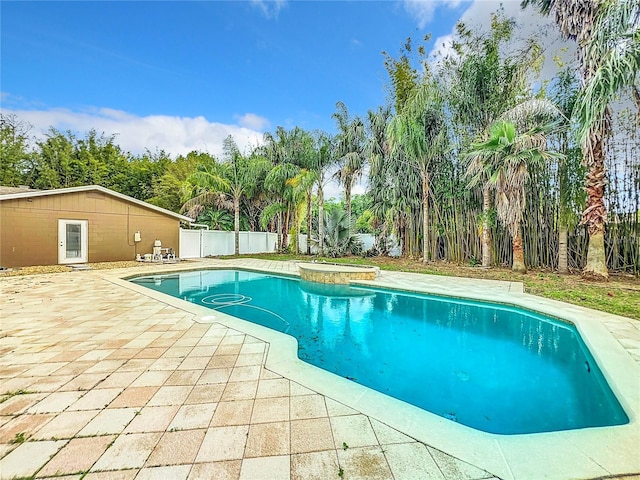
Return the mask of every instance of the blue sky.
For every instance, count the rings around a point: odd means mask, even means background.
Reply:
[[[1,110],[33,124],[33,133],[40,136],[49,126],[81,133],[93,128],[115,137],[124,150],[137,153],[160,148],[173,155],[195,150],[219,153],[223,139],[230,133],[243,149],[258,143],[264,131],[273,131],[277,125],[334,131],[333,114],[337,100],[345,102],[351,113],[362,114],[385,103],[387,78],[381,53],[384,49],[396,57],[408,35],[420,40],[427,32],[434,36],[430,46],[447,41],[458,18],[481,25],[488,24],[489,12],[498,8],[498,0],[384,1],[251,1],[186,2],[152,1],[57,2],[1,1]],[[526,19],[535,27],[530,12],[520,12],[519,0],[504,0],[506,12]]]

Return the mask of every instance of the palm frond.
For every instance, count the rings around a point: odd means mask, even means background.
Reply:
[[[568,121],[568,119],[554,103],[545,99],[532,98],[524,101],[502,113],[497,119],[512,122],[519,129],[528,129],[541,122],[558,121]]]
[[[260,215],[260,222],[263,229],[266,229],[269,223],[273,218],[279,214],[287,211],[287,205],[283,203],[277,202],[279,203],[273,203],[269,205],[264,208]]]
[[[594,24],[590,25],[588,41],[583,49],[586,83],[579,95],[573,114],[579,125],[578,136],[583,142],[591,128],[598,127],[605,120],[607,108],[623,88],[637,85],[640,68],[640,5],[636,2],[624,0],[598,1]]]
[[[205,190],[194,196],[185,202],[180,209],[180,213],[197,211],[199,215],[206,205],[214,205],[219,208],[229,209],[229,201],[227,197],[224,193]],[[198,216],[188,215],[192,218],[196,218]],[[231,204],[231,210],[233,209],[232,202]]]

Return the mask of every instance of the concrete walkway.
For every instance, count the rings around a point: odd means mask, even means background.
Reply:
[[[114,283],[111,278],[115,275],[150,273],[195,267],[230,265],[227,261],[207,260],[186,264],[148,266],[121,271],[87,271],[35,276],[1,278],[0,394],[0,480],[25,477],[100,480],[156,479],[409,479],[478,479],[498,478],[492,474],[419,441],[333,399],[279,375],[264,366],[269,343],[218,323],[200,324],[194,314]],[[400,288],[414,289],[418,283],[430,283],[431,290],[463,295],[471,289],[492,290],[498,295],[523,292],[521,284],[382,272],[379,279]],[[613,320],[607,326],[630,353],[640,351],[637,322]],[[292,274],[297,272],[296,263],[249,260],[234,260],[232,265]]]

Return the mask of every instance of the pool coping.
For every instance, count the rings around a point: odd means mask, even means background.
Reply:
[[[116,284],[196,315],[201,323],[218,323],[261,339],[269,344],[264,366],[274,372],[376,419],[420,441],[505,479],[547,478],[551,479],[588,478],[640,472],[640,459],[634,447],[640,444],[640,367],[602,324],[605,320],[622,318],[617,316],[523,293],[516,288],[512,291],[483,288],[465,293],[464,298],[516,306],[569,321],[574,324],[629,418],[629,423],[625,425],[533,434],[501,435],[482,432],[443,418],[301,361],[297,356],[297,340],[291,336],[128,282],[127,278],[143,275],[159,275],[165,271],[110,273],[106,270],[102,277]],[[412,289],[401,287],[391,279],[379,278],[372,281],[358,281],[353,284],[457,297],[461,295],[447,295],[447,283],[455,284],[456,278],[444,278],[435,285],[426,286],[414,284]],[[172,265],[165,273],[194,270],[234,268],[288,276],[296,276],[256,265],[247,266],[245,262],[226,261],[217,264],[193,266]],[[489,280],[478,280],[479,285],[488,285]]]

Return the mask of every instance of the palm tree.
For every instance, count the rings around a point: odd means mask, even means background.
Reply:
[[[311,224],[309,212],[311,208],[311,200],[313,187],[317,181],[318,175],[316,171],[305,169],[303,168],[293,177],[287,180],[287,186],[291,188],[291,196],[293,207],[293,213],[294,219],[293,223],[295,227],[295,254],[300,253],[299,244],[299,237],[302,220],[304,215],[307,214],[308,226],[308,230],[307,239],[310,240]],[[310,243],[308,240],[307,245],[308,252],[310,248]]]
[[[268,132],[264,134],[264,144],[262,148],[265,155],[274,166],[265,178],[264,188],[273,194],[275,200],[262,211],[261,221],[264,226],[275,217],[277,221],[278,239],[278,250],[284,250],[288,242],[288,232],[291,213],[291,187],[287,185],[287,181],[297,175],[300,169],[293,161],[295,155],[298,138],[303,131],[297,127],[289,132],[279,125],[274,135]]]
[[[570,134],[567,130],[562,130],[557,137],[558,149],[565,155],[565,159],[558,164],[558,197],[559,201],[557,221],[558,225],[558,272],[564,274],[568,272],[568,235],[569,229],[574,229],[577,225],[579,217],[579,212],[583,211],[585,202],[585,193],[582,186],[584,175],[584,167],[581,162],[581,149],[574,141],[575,136]],[[566,68],[559,72],[554,87],[553,100],[565,117],[570,117],[577,99],[578,87],[578,80],[573,69]]]
[[[251,197],[258,188],[259,184],[258,180],[263,178],[270,167],[269,161],[263,157],[259,156],[246,157],[241,154],[232,136],[229,135],[224,141],[223,146],[225,157],[225,161],[222,172],[226,182],[224,190],[232,199],[233,203],[234,221],[234,254],[239,256],[240,207],[240,203],[243,197]]]
[[[307,239],[310,238],[312,223],[312,205],[313,189],[320,174],[321,166],[318,161],[318,153],[316,150],[316,137],[311,133],[301,129],[295,129],[294,143],[291,153],[292,157],[291,160],[301,171],[288,181],[289,185],[293,187],[294,207],[293,211],[295,219],[294,224],[296,228],[296,235],[299,235],[302,220],[301,213],[306,210],[307,224]],[[307,254],[311,254],[311,246],[309,241],[307,241]],[[296,253],[298,253],[298,236],[296,236]],[[297,199],[301,196],[301,200],[306,200],[306,206]]]
[[[608,278],[604,240],[605,225],[607,212],[604,200],[604,191],[607,180],[604,158],[605,154],[605,138],[610,134],[609,103],[623,87],[631,86],[636,99],[638,94],[636,79],[640,61],[640,13],[636,2],[621,0],[524,0],[520,3],[523,8],[530,4],[536,6],[542,14],[548,15],[552,13],[563,37],[577,41],[579,67],[585,86],[579,98],[573,116],[579,121],[582,144],[583,161],[588,170],[585,182],[587,201],[581,223],[587,226],[589,241],[587,262],[582,274],[595,278]]]
[[[380,107],[375,111],[369,110],[367,114],[367,134],[364,147],[364,155],[369,164],[383,162],[388,157],[389,147],[386,132],[387,126],[391,116],[390,108],[388,107]]]
[[[208,225],[213,230],[220,230],[227,231],[231,230],[234,226],[233,218],[227,210],[223,210],[212,208],[208,208],[201,213],[197,218],[197,222]]]
[[[499,119],[500,115],[516,106],[522,95],[527,93],[528,77],[537,64],[540,55],[538,45],[530,42],[525,49],[507,56],[501,54],[512,39],[514,26],[514,22],[498,14],[493,14],[491,20],[491,31],[487,34],[473,32],[461,23],[456,26],[460,40],[456,47],[456,55],[444,59],[442,74],[449,86],[448,95],[448,104],[451,109],[453,124],[453,133],[458,139],[462,151],[466,151],[473,139],[486,138],[492,124]],[[488,268],[492,265],[491,230],[493,214],[493,204],[490,190],[482,188],[483,208],[481,218],[481,232],[482,266]]]
[[[603,119],[610,104],[624,88],[630,87],[633,98],[640,114],[640,87],[638,81],[638,73],[640,69],[640,8],[636,2],[618,0],[600,1],[596,13],[595,23],[587,49],[587,61],[597,66],[592,76],[580,93],[576,107],[575,115],[581,128],[579,135],[580,139],[586,137],[590,126],[596,124]]]
[[[367,134],[364,147],[364,151],[365,157],[370,167],[369,186],[369,193],[372,195],[373,203],[371,210],[374,217],[374,224],[378,225],[382,224],[382,233],[376,241],[380,240],[386,244],[386,234],[387,226],[384,220],[385,215],[384,202],[381,197],[382,189],[376,188],[376,184],[382,176],[385,163],[389,160],[389,146],[386,134],[387,125],[391,116],[391,110],[389,106],[379,107],[375,111],[369,110],[367,116]]]
[[[422,188],[422,204],[423,262],[427,263],[429,248],[429,209],[431,164],[437,158],[441,157],[446,149],[447,133],[443,99],[438,85],[427,71],[424,75],[423,83],[416,88],[402,109],[390,122],[387,129],[387,134],[392,152],[402,151],[408,161],[408,167],[419,171]]]
[[[241,154],[232,136],[228,136],[223,142],[224,162],[219,163],[210,157],[209,161],[200,165],[197,170],[189,177],[189,181],[193,187],[193,193],[181,208],[181,212],[188,211],[192,218],[196,218],[204,209],[206,204],[213,204],[217,207],[232,211],[234,215],[234,254],[239,255],[240,203],[243,198],[250,198],[259,187],[259,180],[263,177],[270,166],[269,162],[265,158],[257,156],[246,157]]]
[[[300,173],[300,168],[290,162],[286,162],[274,166],[269,172],[265,178],[264,183],[265,189],[273,194],[274,200],[271,204],[264,209],[261,215],[261,221],[264,227],[272,218],[277,218],[278,224],[279,250],[283,251],[288,245],[288,233],[292,212],[292,208],[295,202],[295,192],[290,182],[290,180]]]
[[[318,210],[318,255],[323,256],[324,254],[324,188],[329,179],[327,178],[329,170],[334,166],[337,160],[334,154],[334,138],[326,133],[318,131],[314,135],[314,154],[312,158],[313,165],[312,169],[316,172],[317,177],[316,182],[316,186]],[[308,217],[308,240],[311,240],[311,217]],[[311,242],[307,241],[307,253],[311,255]]]
[[[468,155],[470,160],[468,173],[471,178],[470,186],[484,182],[483,188],[494,191],[497,216],[506,225],[512,238],[513,263],[512,270],[521,273],[526,273],[521,227],[525,205],[525,187],[529,180],[529,166],[563,156],[559,154],[550,152],[546,148],[546,133],[552,131],[556,125],[550,124],[539,126],[519,134],[513,122],[499,121],[492,126],[488,141],[473,144]]]
[[[204,210],[206,205],[212,204],[219,208],[228,208],[226,196],[224,192],[229,186],[228,180],[224,177],[223,168],[214,158],[207,154],[199,154],[199,163],[196,170],[187,179],[188,187],[184,188],[183,206],[180,209],[180,213],[184,213],[191,218],[197,218]]]
[[[362,243],[352,230],[349,217],[346,212],[339,208],[335,208],[322,220],[326,226],[323,242],[326,254],[331,257],[341,257],[350,254],[359,255],[362,251]],[[311,240],[315,245],[319,245],[321,238],[315,237]]]
[[[336,173],[336,177],[345,190],[345,197],[346,215],[351,220],[351,193],[354,182],[362,176],[365,163],[363,148],[365,139],[365,131],[364,124],[358,116],[350,118],[347,108],[343,102],[337,102],[336,107],[337,111],[331,116],[337,121],[338,132],[336,138],[336,156],[341,164],[340,168]]]
[[[553,133],[566,136],[568,124],[568,119],[555,103],[543,98],[532,98],[523,101],[500,115],[499,120],[505,121],[513,123],[517,131],[522,131],[527,132],[541,125],[555,126]],[[566,175],[561,175],[566,172],[567,147],[561,150],[562,156],[559,157],[559,181],[561,190],[560,201],[561,203],[560,210],[563,210],[562,201],[565,200],[568,206],[569,199],[566,193],[573,192],[566,183]],[[566,210],[562,218],[564,219],[571,215]],[[487,182],[484,182],[483,192],[487,191]],[[566,254],[566,236],[564,245]],[[561,244],[558,245],[560,250]]]

